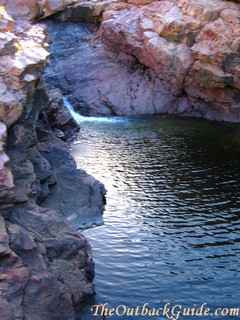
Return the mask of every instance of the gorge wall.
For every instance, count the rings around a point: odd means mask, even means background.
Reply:
[[[107,46],[116,50],[124,52],[135,57],[152,71],[154,79],[161,82],[161,86],[158,91],[158,96],[153,103],[157,112],[180,113],[178,114],[198,116],[213,120],[223,120],[240,122],[240,101],[239,97],[240,89],[240,75],[239,71],[240,63],[240,4],[227,1],[183,0],[165,1],[147,1],[147,6],[135,5],[145,1],[129,0],[129,3],[112,5],[105,13],[101,29],[101,33]],[[171,99],[163,103],[165,97],[170,95]]]
[[[83,171],[77,169],[74,161],[69,152],[69,147],[65,142],[80,130],[64,105],[60,91],[44,83],[42,76],[49,54],[45,49],[45,27],[38,24],[32,25],[24,15],[19,20],[10,16],[2,5],[0,11],[0,182],[0,320],[25,319],[75,319],[77,310],[83,306],[94,294],[92,282],[94,275],[94,266],[90,247],[86,239],[79,233],[75,231],[77,228],[102,223],[102,215],[105,191],[103,185]],[[21,12],[20,0],[12,12]]]
[[[55,17],[63,23],[58,25],[58,30],[63,36],[62,40],[57,35],[54,39],[56,46],[62,46],[61,52],[55,52],[59,58],[52,64],[51,81],[58,86],[68,95],[71,102],[81,113],[99,115],[127,115],[166,113],[188,116],[201,117],[212,120],[239,122],[240,118],[240,75],[239,71],[240,53],[239,23],[240,9],[239,2],[226,1],[184,0],[155,1],[145,0],[131,0],[127,1],[114,1],[101,9],[103,13],[99,18],[101,25],[98,31],[82,39],[73,29],[69,32],[69,24],[64,25],[64,21],[71,21],[75,23],[79,20],[70,11],[59,14]],[[96,20],[96,11],[94,11],[94,1],[89,1],[87,5],[92,5],[92,18],[86,17],[89,22]],[[68,54],[62,55],[63,47]]]
[[[85,238],[74,230],[81,225],[90,226],[93,222],[101,224],[105,190],[103,185],[81,170],[77,170],[66,143],[79,129],[64,105],[62,98],[63,93],[75,108],[83,114],[94,115],[128,115],[168,113],[236,122],[240,122],[240,3],[235,1],[175,0],[152,1],[148,0],[108,0],[98,1],[70,0],[52,1],[0,0],[0,202],[0,312],[2,320],[19,319],[33,320],[48,319],[75,319],[75,313],[94,292],[92,281],[94,274],[91,250]],[[48,30],[43,23],[32,24],[36,21],[51,16],[46,23]],[[52,44],[48,47],[46,36]],[[48,65],[49,51],[51,55]]]

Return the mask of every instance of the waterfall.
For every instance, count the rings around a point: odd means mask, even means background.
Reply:
[[[81,115],[75,111],[73,107],[68,101],[66,97],[63,97],[63,101],[66,107],[67,107],[75,121],[78,123],[87,122],[114,122],[121,121],[121,118],[119,117],[101,117],[85,116]]]

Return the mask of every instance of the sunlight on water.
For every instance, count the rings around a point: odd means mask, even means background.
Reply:
[[[239,258],[240,250],[240,129],[239,125],[210,123],[206,121],[152,116],[141,118],[130,118],[117,122],[108,123],[100,122],[87,122],[82,124],[78,144],[72,145],[72,153],[79,167],[87,171],[105,184],[107,191],[107,203],[104,215],[105,226],[84,231],[92,246],[96,268],[95,282],[98,300],[115,308],[120,304],[132,307],[148,303],[151,307],[156,307],[166,302],[190,307],[206,303],[211,308],[239,306],[240,264]],[[166,317],[150,318],[134,316],[127,319],[166,319]],[[115,315],[106,319],[116,320],[122,318]],[[227,319],[219,316],[210,319]]]

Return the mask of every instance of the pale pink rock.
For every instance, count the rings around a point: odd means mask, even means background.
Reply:
[[[209,2],[208,0],[173,0],[173,1],[184,13],[185,14],[192,17],[205,22],[212,21],[218,18],[219,15],[221,11],[229,6],[227,2],[223,0]]]
[[[20,103],[17,100],[13,93],[10,92],[7,88],[5,84],[1,83],[0,84],[0,121],[5,123],[7,127],[8,127],[15,122],[16,122],[20,115],[22,110]]]
[[[32,46],[26,44],[26,48],[18,52],[12,57],[5,57],[5,59],[0,62],[0,73],[3,81],[0,85],[0,121],[4,122],[8,127],[17,121],[21,114],[27,95],[32,93],[37,77],[34,73],[41,71],[46,63],[46,60],[49,54],[46,50],[32,42]],[[22,80],[21,75],[29,71],[33,73],[27,73]]]
[[[41,5],[42,1],[30,0],[5,0],[3,5],[5,6],[8,13],[16,19],[20,19],[24,18],[26,19],[33,20],[38,14],[38,10],[37,8],[41,7]]]
[[[0,56],[6,55],[10,55],[15,53],[18,49],[18,40],[16,36],[12,33],[8,32],[4,33],[0,32]]]
[[[9,32],[0,32],[0,78],[0,121],[4,123],[8,127],[14,124],[19,118],[23,110],[25,101],[33,92],[35,84],[43,69],[46,64],[49,54],[43,47],[45,39],[44,28],[41,26],[36,25],[32,26],[27,22],[22,21],[17,23],[15,30],[19,36]]]
[[[139,5],[145,5],[153,2],[156,0],[127,0],[128,3]]]
[[[14,24],[13,20],[7,12],[3,6],[0,6],[0,32],[11,32],[13,29]]]
[[[222,0],[209,2],[208,0],[178,0],[168,1],[164,0],[150,3],[145,6],[135,6],[129,2],[109,6],[104,14],[101,29],[102,37],[109,49],[119,52],[123,51],[135,57],[144,65],[155,71],[164,86],[172,96],[181,99],[182,94],[188,96],[188,106],[185,110],[191,114],[190,105],[194,115],[195,111],[210,119],[235,121],[240,123],[240,96],[239,92],[240,84],[240,23],[239,18],[240,4]],[[176,105],[174,110],[177,113],[184,109],[182,103]]]
[[[64,9],[65,5],[65,1],[63,0],[45,0],[44,9],[44,14],[47,16],[53,14],[53,13]]]

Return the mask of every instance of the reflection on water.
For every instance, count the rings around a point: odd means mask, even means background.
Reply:
[[[83,122],[79,142],[73,145],[73,154],[79,167],[86,170],[104,183],[108,191],[106,209],[104,214],[105,226],[88,230],[84,232],[92,245],[96,267],[96,276],[95,281],[98,300],[113,307],[122,304],[131,307],[139,306],[147,302],[152,308],[166,302],[187,306],[200,305],[205,302],[211,308],[239,307],[240,264],[239,260],[240,224],[239,218],[240,212],[240,129],[239,125],[209,123],[205,121],[156,116],[104,122]],[[129,319],[146,319],[146,317],[136,316]],[[108,318],[113,320],[121,318],[114,315]],[[224,319],[215,316],[210,319]]]

